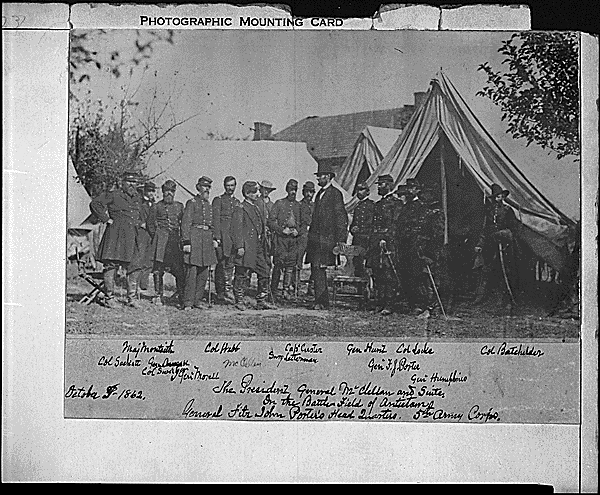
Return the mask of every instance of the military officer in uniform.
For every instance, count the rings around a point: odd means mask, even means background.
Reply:
[[[308,232],[312,219],[314,208],[313,198],[315,194],[315,184],[311,181],[307,181],[303,186],[302,192],[303,197],[300,201],[300,212],[302,229],[300,230],[298,253],[298,260],[295,277],[295,283],[299,283],[299,276],[303,266],[305,257],[308,239]],[[314,295],[313,279],[309,278],[307,295]]]
[[[268,217],[267,225],[273,236],[273,271],[271,281],[271,290],[273,295],[279,295],[278,290],[281,274],[283,272],[283,298],[290,299],[293,295],[293,278],[298,259],[299,235],[305,229],[302,224],[301,205],[296,199],[298,183],[295,179],[290,179],[286,185],[287,196],[276,201]]]
[[[420,197],[422,186],[417,179],[412,178],[406,180],[406,189],[405,194],[407,201],[397,219],[397,233],[398,243],[401,247],[402,256],[399,260],[399,273],[402,281],[405,294],[411,314],[416,315],[423,313],[422,276],[423,264],[420,256],[421,232],[426,214],[426,207]]]
[[[196,187],[198,194],[186,203],[182,219],[182,241],[184,256],[184,261],[186,270],[184,296],[184,309],[187,310],[193,307],[200,309],[206,308],[203,301],[205,287],[210,267],[217,263],[216,252],[217,243],[214,232],[212,208],[209,199],[212,179],[202,176],[197,182]]]
[[[424,207],[423,214],[415,218],[419,224],[412,229],[416,245],[416,255],[410,260],[421,270],[415,273],[415,284],[419,301],[417,305],[425,310],[418,317],[427,318],[436,313],[439,308],[433,284],[435,283],[440,297],[445,297],[447,293],[447,272],[446,261],[444,257],[444,219],[435,192],[432,188],[423,188],[419,195]]]
[[[366,251],[368,250],[371,236],[373,231],[373,222],[375,202],[368,197],[370,193],[368,185],[364,182],[357,185],[357,197],[359,201],[354,210],[352,222],[350,226],[350,232],[353,236],[351,245],[360,246]],[[365,268],[365,254],[359,256],[355,256],[353,260],[354,270],[355,277],[364,277],[366,273]]]
[[[392,306],[394,302],[398,285],[396,265],[396,258],[394,237],[395,229],[395,217],[398,200],[391,192],[394,180],[390,174],[377,177],[378,193],[382,198],[374,204],[373,221],[373,232],[370,243],[369,255],[367,262],[372,271],[377,304],[375,311],[385,316],[392,313]]]
[[[217,295],[217,301],[224,303],[234,303],[233,290],[233,278],[234,266],[233,261],[231,223],[234,208],[239,204],[239,200],[234,195],[237,183],[235,178],[231,176],[227,176],[224,180],[224,193],[220,196],[215,197],[212,204],[214,221],[215,235],[218,244],[217,251],[217,257],[218,261],[215,272],[215,283]]]
[[[474,303],[478,304],[484,301],[492,288],[497,288],[502,295],[501,304],[510,311],[515,300],[515,295],[518,283],[516,260],[516,245],[515,232],[518,227],[518,221],[512,208],[503,202],[511,193],[497,184],[492,184],[490,195],[485,207],[485,216],[483,232],[475,249],[476,253],[481,253],[484,262],[481,281],[476,291],[476,298]]]
[[[262,216],[265,220],[266,223],[273,205],[273,203],[269,196],[276,189],[271,182],[265,179],[260,182],[259,187],[259,196],[256,202],[256,204],[259,209]],[[266,257],[269,269],[269,273],[271,273],[272,265],[271,256],[272,258],[272,234],[267,224],[266,226],[265,236],[266,248]]]
[[[140,232],[140,251],[146,253],[132,263],[135,267],[139,263],[140,273],[138,287],[139,291],[146,291],[148,288],[149,277],[152,270],[151,248],[152,242],[151,234],[148,229],[148,220],[150,210],[156,201],[156,185],[152,182],[146,182],[139,191],[142,197],[142,223],[147,225]]]
[[[148,227],[152,236],[151,257],[153,264],[153,272],[155,295],[153,302],[158,305],[162,305],[164,292],[163,287],[164,272],[167,268],[176,279],[176,294],[179,304],[183,304],[184,279],[183,256],[181,249],[181,224],[184,208],[182,203],[174,200],[177,185],[173,180],[167,180],[162,186],[163,199],[152,207],[149,214]]]
[[[247,181],[242,185],[243,202],[234,208],[232,220],[232,237],[235,269],[234,292],[237,310],[243,311],[246,309],[245,294],[252,272],[257,273],[258,283],[258,290],[256,298],[256,309],[275,309],[275,306],[267,302],[269,279],[269,266],[266,253],[266,221],[257,204],[259,193],[258,183],[252,181]]]
[[[114,293],[115,289],[115,277],[118,266],[123,266],[127,271],[127,300],[129,305],[136,308],[140,306],[137,300],[137,283],[140,272],[139,268],[133,269],[129,266],[133,260],[140,256],[140,247],[139,242],[140,230],[143,229],[141,197],[136,190],[136,186],[139,180],[139,175],[134,172],[127,172],[123,174],[120,189],[104,193],[92,200],[90,204],[90,210],[99,220],[107,225],[99,247],[97,259],[104,264],[104,280],[106,293],[105,306],[110,307],[115,307]]]

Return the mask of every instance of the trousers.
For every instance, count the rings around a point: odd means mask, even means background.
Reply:
[[[208,277],[209,266],[199,266],[186,264],[185,285],[183,303],[185,307],[198,306],[202,303],[206,284]]]

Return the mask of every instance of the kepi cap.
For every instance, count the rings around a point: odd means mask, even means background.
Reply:
[[[175,182],[172,180],[167,180],[162,186],[162,190],[165,191],[176,191],[177,186]]]
[[[303,190],[310,190],[314,191],[316,190],[315,185],[312,181],[306,181],[303,186]]]
[[[209,177],[205,176],[203,176],[199,178],[197,183],[196,186],[211,186],[213,181]]]
[[[377,180],[377,184],[386,183],[393,184],[394,180],[391,175],[387,174],[383,175],[380,175]]]

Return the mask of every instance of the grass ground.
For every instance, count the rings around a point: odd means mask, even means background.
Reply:
[[[90,288],[82,279],[67,276],[66,333],[124,337],[136,335],[153,336],[226,336],[230,338],[287,339],[361,340],[410,339],[445,340],[471,340],[482,339],[505,340],[540,340],[573,341],[579,339],[579,321],[563,317],[548,318],[543,311],[520,307],[510,315],[503,314],[490,307],[473,307],[464,303],[456,307],[449,321],[440,316],[422,320],[412,316],[397,314],[383,316],[358,309],[358,300],[349,298],[342,300],[331,311],[316,311],[309,309],[311,300],[303,296],[295,301],[280,302],[277,310],[256,310],[238,311],[232,306],[216,305],[204,310],[181,311],[173,303],[155,307],[150,300],[153,294],[152,283],[147,293],[141,293],[140,309],[134,309],[120,303],[117,308],[109,309],[96,303],[85,306],[77,302]],[[167,282],[167,297],[172,291],[172,283]],[[124,301],[124,288],[122,290],[121,301]]]

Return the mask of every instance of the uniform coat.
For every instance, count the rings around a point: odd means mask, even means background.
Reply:
[[[90,210],[101,222],[105,223],[110,219],[114,220],[112,224],[107,225],[98,250],[97,259],[104,263],[112,261],[116,262],[129,263],[138,255],[140,247],[138,243],[138,233],[142,226],[141,209],[141,198],[137,193],[132,196],[121,190],[116,190],[99,195],[90,204]]]
[[[314,202],[303,198],[300,202],[300,214],[302,229],[300,232],[298,251],[298,266],[301,267],[303,263],[308,241],[308,231],[311,224],[314,207]]]
[[[316,197],[315,206],[308,234],[308,238],[306,258],[308,263],[313,263],[317,262],[323,265],[331,266],[335,265],[335,257],[333,250],[337,243],[346,242],[347,236],[348,216],[345,209],[342,193],[336,188],[331,185],[318,193]]]
[[[261,252],[264,257],[264,249],[259,249],[259,245],[264,248],[265,240],[265,230],[266,224],[257,205],[248,201],[244,201],[234,209],[232,221],[232,236],[235,266],[245,267],[256,271],[259,264],[258,257]],[[238,256],[236,251],[240,248],[244,248],[244,256]]]
[[[292,267],[297,264],[299,241],[299,237],[283,233],[284,228],[295,228],[299,234],[307,228],[301,224],[302,221],[301,208],[299,201],[283,198],[276,201],[269,215],[267,224],[270,230],[273,234],[273,260],[275,264],[280,264],[287,267]]]
[[[183,213],[181,229],[182,229],[182,245],[191,245],[191,253],[184,253],[184,263],[201,267],[215,265],[217,261],[215,250],[213,242],[215,240],[214,233],[212,207],[209,201],[203,199],[198,195],[187,202]]]
[[[353,237],[353,244],[367,248],[369,243],[369,240],[373,232],[373,223],[375,202],[366,197],[357,204],[354,210],[353,219],[350,227],[350,231]]]
[[[258,208],[261,215],[265,222],[266,229],[265,233],[266,243],[266,252],[269,259],[272,254],[272,234],[269,229],[267,223],[269,215],[273,207],[273,202],[268,197],[266,201],[263,197],[259,197],[255,203]]]
[[[177,263],[183,263],[182,253],[180,245],[181,239],[181,222],[184,208],[182,202],[174,201],[171,203],[167,203],[162,200],[151,207],[148,222],[148,229],[153,237],[151,250],[152,256],[152,260],[170,265]]]
[[[140,213],[141,227],[138,231],[138,242],[139,250],[132,260],[131,262],[130,269],[152,269],[152,253],[151,249],[152,245],[152,236],[148,227],[148,223],[150,212],[154,202],[148,198],[142,196],[141,201]]]
[[[234,208],[240,203],[238,199],[231,195],[224,194],[214,198],[212,205],[213,213],[213,220],[215,235],[215,239],[222,241],[218,249],[219,253],[219,257],[227,257],[231,256],[233,244],[231,233],[231,225]]]

